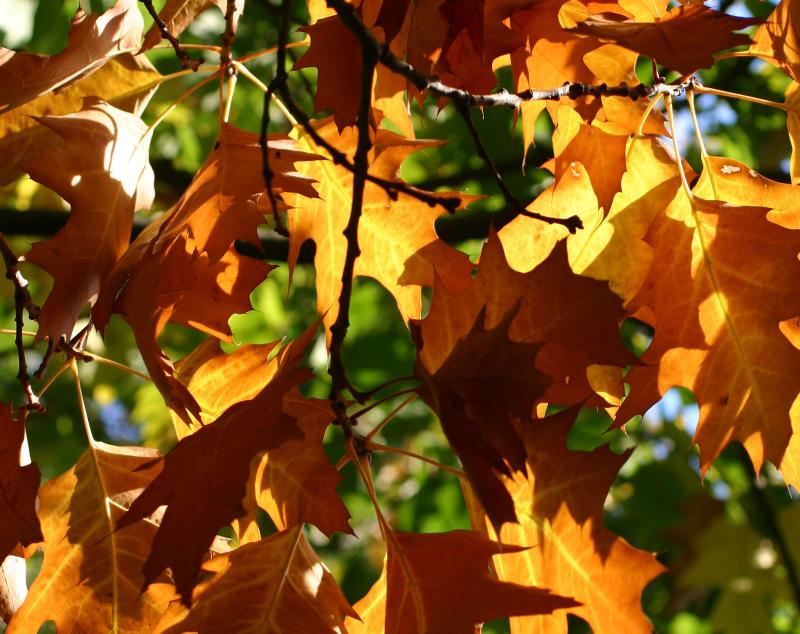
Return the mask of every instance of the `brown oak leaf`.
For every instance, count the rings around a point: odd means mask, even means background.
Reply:
[[[30,463],[29,457],[23,460],[22,452],[25,435],[25,416],[17,417],[13,415],[11,404],[0,403],[0,513],[3,519],[0,523],[0,561],[4,560],[18,544],[27,545],[43,540],[42,532],[36,512],[36,502],[41,476],[37,466]]]
[[[277,447],[291,439],[300,437],[295,418],[284,410],[283,399],[290,391],[312,375],[297,365],[316,327],[312,327],[300,338],[288,344],[273,361],[278,367],[270,381],[253,399],[233,404],[214,421],[193,434],[184,438],[159,462],[164,465],[158,476],[133,503],[128,511],[117,523],[118,531],[143,519],[163,504],[168,505],[144,568],[145,583],[149,585],[169,566],[184,604],[188,604],[199,572],[203,556],[219,529],[245,514],[243,505],[252,459],[260,453]]]

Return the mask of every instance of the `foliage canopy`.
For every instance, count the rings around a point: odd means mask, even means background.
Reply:
[[[18,372],[0,406],[0,544],[6,583],[0,604],[10,632],[32,632],[53,621],[56,631],[427,632],[510,632],[800,631],[799,540],[785,486],[800,485],[800,175],[800,1],[786,0],[736,16],[695,3],[555,0],[315,0],[246,6],[244,0],[117,0],[114,5],[80,8],[60,36],[33,35],[37,53],[0,48],[0,169],[7,232],[39,206],[68,206],[56,232],[32,245],[0,235],[12,300],[3,309],[5,350]],[[685,406],[697,404],[690,437]],[[68,389],[77,394],[77,405],[64,405]]]

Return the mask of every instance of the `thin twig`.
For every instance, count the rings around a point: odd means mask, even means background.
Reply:
[[[574,215],[567,218],[560,218],[547,216],[527,210],[524,206],[509,189],[497,168],[491,156],[482,141],[478,132],[473,123],[469,108],[463,102],[456,102],[456,108],[464,121],[476,148],[478,154],[489,169],[502,194],[507,205],[520,215],[540,220],[552,224],[558,224],[566,227],[571,234],[584,227],[578,215]]]
[[[171,34],[168,28],[155,9],[151,0],[138,0],[144,4],[148,12],[157,26],[162,37],[170,43],[181,63],[183,68],[188,68],[196,72],[203,60],[191,58],[181,45],[177,38]]]
[[[357,123],[358,138],[353,163],[352,203],[348,223],[342,233],[347,242],[345,257],[341,279],[342,286],[339,295],[338,314],[331,328],[329,375],[332,379],[331,398],[338,423],[344,426],[351,424],[346,412],[346,405],[343,394],[346,389],[361,403],[365,399],[351,384],[347,377],[342,357],[343,346],[349,325],[349,312],[353,281],[355,262],[360,254],[360,247],[358,241],[358,229],[363,207],[363,199],[369,164],[369,152],[372,146],[370,122],[372,84],[375,67],[377,63],[377,49],[366,44],[362,48],[362,63],[360,79],[360,96]]]
[[[261,149],[263,177],[265,182],[266,190],[272,209],[275,227],[275,231],[281,235],[288,237],[289,233],[279,212],[278,198],[273,187],[273,172],[270,166],[267,138],[270,118],[270,108],[276,85],[286,85],[287,80],[286,59],[286,48],[287,44],[290,9],[290,0],[283,0],[279,26],[279,39],[277,49],[276,72],[275,77],[265,91],[264,96],[259,141]]]
[[[19,259],[6,240],[4,235],[0,232],[0,252],[4,261],[6,270],[6,276],[12,283],[14,287],[15,319],[16,328],[15,335],[15,344],[18,355],[18,372],[17,377],[24,391],[27,402],[27,409],[41,411],[44,409],[32,389],[25,356],[23,336],[24,312],[28,313],[29,317],[34,320],[38,319],[39,313],[39,308],[33,301],[28,290],[28,282],[19,269]]]
[[[220,38],[221,45],[220,56],[221,64],[226,70],[226,74],[230,75],[230,71],[235,72],[235,69],[227,67],[231,60],[231,52],[236,36],[236,0],[227,0],[225,15],[225,29]]]
[[[414,452],[399,448],[385,445],[371,441],[366,441],[366,448],[370,450],[378,450],[405,456],[419,460],[430,464],[438,468],[454,475],[460,478],[464,478],[465,474],[462,470],[446,465],[436,460]]]

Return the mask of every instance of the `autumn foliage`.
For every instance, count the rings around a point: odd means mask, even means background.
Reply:
[[[472,632],[484,622],[510,617],[511,632],[567,632],[567,614],[582,618],[598,633],[651,632],[640,601],[645,586],[665,570],[654,554],[635,548],[604,525],[604,501],[629,453],[568,450],[567,436],[582,407],[606,410],[620,428],[678,385],[693,391],[701,413],[695,436],[703,473],[732,440],[742,443],[757,473],[770,461],[789,484],[800,489],[800,211],[799,0],[781,0],[767,21],[729,16],[694,2],[515,0],[308,0],[305,48],[292,69],[287,57],[289,0],[277,12],[277,74],[258,78],[231,53],[244,0],[166,0],[157,23],[145,33],[146,6],[121,0],[101,15],[77,11],[65,50],[50,56],[0,49],[0,180],[31,178],[69,203],[66,226],[22,255],[1,244],[16,309],[21,388],[0,403],[0,559],[45,553],[40,572],[10,620],[8,632],[34,632],[48,620],[61,632]],[[395,376],[435,414],[461,468],[435,464],[459,477],[473,530],[415,534],[396,529],[376,491],[369,455],[388,450],[358,418],[387,386],[352,385],[345,347],[354,277],[372,277],[391,295],[417,352],[412,377]],[[41,484],[38,468],[26,459],[25,422],[42,419],[42,386],[25,365],[25,349],[47,349],[46,364],[73,375],[79,397],[87,336],[121,318],[130,327],[148,375],[172,414],[177,443],[168,453],[95,441],[83,407],[88,449],[71,470]],[[759,57],[792,78],[784,104],[792,146],[789,184],[770,180],[739,161],[702,153],[699,174],[681,156],[673,103],[714,91],[691,76],[736,47],[733,55]],[[218,141],[179,200],[131,240],[135,212],[152,209],[155,194],[149,142],[166,113],[148,124],[141,117],[153,92],[166,80],[146,59],[158,42],[174,47],[188,74],[220,85]],[[404,159],[437,143],[416,138],[411,113],[422,104],[457,111],[514,217],[499,230],[490,228],[477,261],[439,237],[435,223],[442,215],[460,213],[476,198],[461,192],[419,190],[399,176]],[[264,224],[288,237],[288,270],[296,272],[305,243],[313,242],[317,314],[295,340],[232,347],[230,317],[251,309],[251,293],[280,265],[259,256]],[[306,524],[326,534],[351,533],[350,515],[336,488],[348,468],[357,471],[386,547],[382,574],[365,596],[351,605],[307,538]],[[478,109],[510,107],[528,150],[541,114],[554,124],[550,185],[530,202],[509,192],[471,121]],[[290,124],[287,132],[247,131],[228,123],[236,80],[255,82]],[[180,46],[180,33],[213,4],[225,14],[225,32],[206,48],[220,63],[200,67],[194,49]],[[329,353],[329,398],[307,396],[308,353],[320,336]],[[159,339],[170,323],[205,333],[207,340],[182,359],[170,358]],[[313,113],[301,111],[286,78],[303,67],[318,69]],[[630,317],[653,328],[653,342],[640,358],[623,345],[619,326]],[[30,295],[24,273],[36,267],[53,278],[48,295]],[[323,448],[325,433],[342,436],[346,452],[331,463]],[[636,68],[643,57],[653,60],[654,82],[642,86]],[[497,71],[510,72],[514,90],[499,89]],[[33,338],[22,332],[25,314],[37,324]],[[278,531],[262,537],[264,512]]]

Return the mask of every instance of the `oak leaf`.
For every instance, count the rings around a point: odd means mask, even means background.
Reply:
[[[323,438],[328,427],[335,418],[329,402],[321,399],[308,399],[295,392],[289,394],[284,400],[284,411],[295,419],[297,426],[303,434],[302,439],[291,439],[274,449],[268,450],[262,458],[251,466],[258,505],[266,511],[279,530],[284,530],[302,523],[313,524],[329,537],[336,531],[352,533],[349,523],[349,512],[336,492],[336,488],[342,480],[342,476],[329,462],[323,447]]]
[[[564,30],[559,22],[558,13],[564,3],[559,0],[549,0],[530,4],[530,6],[514,13],[510,20],[511,28],[522,36],[524,45],[511,52],[509,59],[517,91],[557,87],[567,82],[604,83],[612,85],[624,82],[634,86],[638,81],[635,72],[636,54],[612,45],[602,46],[597,39],[577,36]],[[526,101],[521,108],[525,152],[533,142],[536,120],[545,107],[555,121],[559,106],[568,106],[574,109],[584,121],[591,121],[597,114],[601,105],[600,101],[590,96],[579,101],[563,98],[557,102]]]
[[[0,561],[4,560],[18,544],[27,545],[43,540],[40,524],[36,512],[36,502],[41,476],[37,466],[30,463],[30,459],[24,460],[22,454],[25,435],[25,415],[18,417],[13,416],[11,404],[0,403],[0,513],[3,519],[0,525]]]
[[[455,294],[436,284],[428,317],[415,325],[418,357],[414,373],[426,382],[420,393],[441,419],[442,425],[482,503],[495,524],[514,520],[512,498],[499,485],[498,475],[524,469],[524,449],[512,421],[535,417],[534,407],[537,402],[580,403],[594,394],[587,378],[588,367],[597,364],[623,367],[634,360],[619,341],[618,322],[624,314],[619,299],[604,283],[575,275],[568,265],[565,244],[559,243],[545,260],[528,273],[518,273],[509,266],[497,235],[492,233],[481,254],[477,275],[465,291]],[[514,355],[514,363],[503,363],[503,354],[492,355],[495,348]],[[514,394],[505,399],[506,389]],[[542,383],[542,374],[550,384]]]
[[[180,359],[175,365],[175,379],[185,386],[192,394],[202,409],[202,422],[188,426],[178,416],[172,416],[178,440],[202,428],[202,424],[213,421],[228,408],[238,402],[251,399],[263,389],[277,370],[276,364],[269,362],[271,354],[280,345],[278,341],[265,344],[246,344],[229,353],[225,353],[221,348],[219,339],[211,337],[198,346],[188,355]]]
[[[199,406],[191,395],[173,376],[174,369],[172,363],[158,345],[157,338],[168,322],[190,326],[224,340],[232,340],[228,320],[232,314],[246,312],[251,308],[250,294],[273,267],[251,258],[240,255],[232,245],[220,260],[212,264],[207,255],[198,251],[193,241],[184,234],[158,256],[148,251],[128,281],[115,306],[115,310],[123,315],[132,328],[143,359],[154,382],[171,408],[190,424],[189,413],[198,419],[200,415]]]
[[[421,534],[391,531],[387,540],[387,557],[382,574],[367,596],[354,606],[363,622],[347,619],[347,629],[354,634],[420,634],[430,632],[447,632],[453,634],[472,634],[478,624],[502,617],[547,613],[579,605],[575,600],[552,593],[546,589],[499,581],[490,575],[488,565],[494,555],[502,559],[525,549],[491,541],[474,531],[453,531],[445,533]]]
[[[67,224],[52,238],[35,244],[25,258],[47,271],[54,278],[54,285],[41,311],[37,338],[49,337],[54,342],[62,335],[69,336],[82,308],[96,299],[105,280],[129,244],[134,211],[151,207],[154,195],[154,178],[148,155],[151,132],[138,117],[118,109],[96,98],[86,98],[81,112],[57,117],[43,117],[38,120],[64,140],[23,167],[33,179],[59,193],[73,206]]]
[[[434,269],[444,284],[454,289],[463,288],[468,281],[472,266],[467,257],[438,238],[433,223],[443,212],[400,192],[395,201],[380,187],[368,182],[365,187],[363,208],[358,233],[360,253],[355,262],[355,275],[373,277],[393,295],[404,320],[419,317],[421,309],[421,287],[433,285]],[[338,301],[347,242],[342,233],[347,224],[351,207],[352,173],[328,161],[314,161],[299,165],[300,172],[319,181],[319,198],[312,200],[286,195],[285,199],[293,210],[289,212],[290,249],[288,261],[291,268],[295,266],[302,244],[307,240],[314,240],[316,247],[315,257],[317,306],[327,328],[334,322],[338,313]],[[394,178],[404,158],[412,151],[425,146],[424,142],[409,140],[381,129],[377,134],[369,173],[386,178]],[[358,133],[351,129],[340,134],[328,119],[318,130],[320,135],[342,151],[352,153]],[[325,154],[304,138],[299,144],[310,151]]]
[[[780,68],[796,82],[800,82],[800,25],[800,3],[795,0],[781,0],[766,20],[753,34],[753,42],[750,48],[750,52]]]
[[[227,9],[227,0],[168,0],[159,13],[159,17],[163,21],[171,35],[177,37],[202,13],[213,6],[217,6],[224,15]],[[161,41],[162,37],[159,27],[155,22],[147,32],[141,47],[141,51],[148,51]],[[234,34],[244,7],[244,0],[235,0],[235,9],[233,15]]]
[[[280,634],[292,632],[342,632],[345,618],[356,616],[331,574],[305,538],[302,526],[296,526],[254,543],[247,544],[205,563],[202,571],[212,574],[195,587],[191,609],[175,602],[155,631],[161,634],[176,634],[187,631]],[[230,599],[232,593],[238,598],[234,603]]]
[[[520,272],[529,271],[546,257],[558,240],[565,239],[571,267],[577,273],[608,282],[610,289],[626,301],[632,300],[648,276],[653,256],[651,248],[643,239],[651,222],[663,212],[665,204],[682,194],[680,172],[670,151],[661,139],[654,137],[637,137],[629,141],[625,152],[627,168],[620,182],[620,191],[614,196],[609,213],[603,216],[585,170],[579,162],[572,163],[559,180],[537,197],[528,209],[542,214],[564,218],[577,213],[585,228],[571,236],[564,227],[544,223],[520,215],[498,232],[510,265]],[[691,179],[693,172],[685,162],[684,169]]]
[[[105,101],[119,109],[140,115],[154,92],[164,79],[148,61],[145,57],[125,53],[113,58],[95,72],[76,81],[56,92],[47,93],[10,111],[0,114],[0,150],[8,162],[0,168],[0,184],[10,183],[21,174],[19,165],[29,163],[41,152],[51,146],[52,142],[47,127],[39,123],[37,118],[47,115],[54,116],[69,114],[81,110],[85,97],[102,94]]]
[[[559,594],[573,597],[580,605],[568,610],[587,621],[595,632],[649,632],[653,629],[641,609],[641,593],[648,582],[665,570],[651,554],[638,550],[604,527],[603,506],[611,484],[631,452],[617,455],[605,447],[589,452],[567,450],[567,436],[579,410],[577,406],[538,421],[519,421],[515,426],[523,441],[526,453],[526,471],[503,479],[503,483],[513,498],[520,523],[504,525],[496,537],[505,543],[525,546],[525,550],[493,559],[493,563],[499,579],[525,585],[539,585]],[[538,632],[567,633],[567,614],[562,614],[510,619],[512,633]],[[496,535],[488,518],[483,527],[493,539]]]
[[[793,290],[800,271],[800,238],[795,187],[770,182],[749,168],[729,159],[711,158],[694,190],[693,204],[686,195],[677,197],[652,225],[646,239],[654,250],[651,274],[631,307],[649,309],[656,332],[653,342],[642,358],[649,366],[636,368],[625,378],[632,388],[618,415],[618,423],[645,410],[671,387],[679,384],[695,392],[701,416],[694,438],[700,448],[701,472],[705,472],[727,442],[737,440],[743,443],[758,471],[767,459],[780,467],[788,483],[800,483],[800,449],[792,432],[800,417],[800,403],[796,378],[800,369],[800,353],[794,325],[800,313],[800,302]],[[685,300],[675,303],[677,289]]]
[[[267,451],[261,459],[252,462],[250,475],[256,503],[268,513],[280,531],[304,522],[313,524],[329,537],[336,531],[350,532],[348,511],[336,493],[336,488],[343,476],[330,464],[323,448],[323,436],[328,426],[335,418],[327,400],[303,398],[299,393],[291,392],[284,399],[284,411],[295,418],[303,437],[289,440],[276,448]],[[175,378],[189,389],[202,408],[204,421],[211,421],[236,402],[252,398],[267,384],[278,369],[277,364],[268,361],[278,342],[260,345],[246,344],[228,354],[222,353],[217,339],[210,339],[178,362]],[[172,416],[180,439],[202,427],[187,427],[179,417]]]
[[[145,584],[150,584],[169,566],[184,604],[188,603],[205,553],[219,529],[246,513],[241,502],[245,498],[251,460],[261,452],[270,450],[293,438],[300,437],[295,418],[284,411],[283,400],[287,394],[310,376],[310,372],[297,366],[314,330],[312,326],[302,337],[284,347],[273,361],[277,368],[269,383],[251,399],[234,404],[226,410],[214,421],[193,434],[182,439],[160,462],[164,466],[157,477],[134,502],[129,510],[117,523],[117,531],[142,520],[164,503],[168,506],[144,567]],[[204,509],[199,517],[197,509]]]
[[[652,22],[638,22],[613,12],[590,15],[587,10],[586,18],[570,28],[573,32],[615,42],[633,51],[651,57],[668,68],[684,73],[690,73],[713,65],[715,52],[751,42],[749,36],[734,32],[759,23],[761,19],[738,17],[715,11],[700,4],[685,4],[671,9],[663,16]]]
[[[101,15],[88,15],[80,8],[72,22],[67,44],[64,50],[54,56],[43,56],[0,48],[0,113],[15,108],[44,94],[63,86],[84,74],[94,71],[115,55],[136,50],[139,46],[144,24],[135,0],[118,0],[116,4]]]
[[[259,207],[259,200],[265,197],[265,187],[262,166],[262,154],[258,135],[241,130],[229,124],[224,124],[214,148],[160,229],[151,249],[157,254],[187,229],[198,251],[206,253],[211,263],[215,263],[237,239],[246,240],[255,245],[260,245],[256,228],[265,222],[264,213]],[[313,180],[295,172],[295,162],[312,161],[322,157],[299,150],[295,141],[273,134],[267,141],[274,194],[279,196],[284,192],[292,192],[310,198],[316,197]]]
[[[143,593],[142,565],[149,553],[156,526],[147,520],[123,532],[113,532],[114,524],[141,489],[149,484],[156,473],[151,469],[144,469],[158,454],[155,450],[135,447],[121,448],[96,442],[68,472],[47,482],[40,490],[40,515],[44,537],[44,561],[26,599],[11,621],[8,633],[36,633],[44,621],[53,620],[58,631],[116,631],[132,634],[153,629],[176,592],[166,578],[160,579]]]

